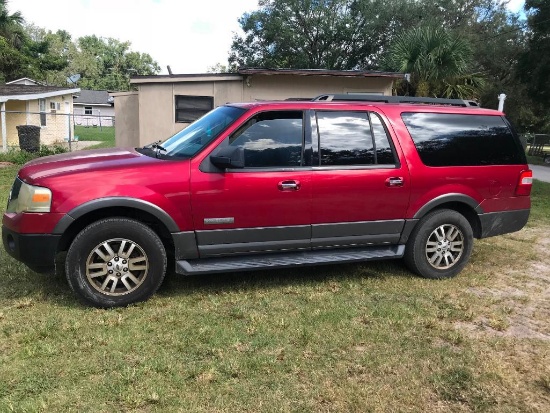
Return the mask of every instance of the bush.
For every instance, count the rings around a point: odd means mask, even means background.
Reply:
[[[7,152],[3,153],[0,153],[0,162],[10,162],[16,164],[21,165],[35,158],[58,154],[67,152],[67,149],[60,145],[55,145],[51,146],[41,145],[38,152],[31,153],[24,150],[15,149],[11,149]]]

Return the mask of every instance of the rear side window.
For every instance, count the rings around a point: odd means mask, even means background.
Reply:
[[[394,153],[382,121],[376,113],[345,111],[320,111],[316,113],[318,142],[314,147],[314,165],[327,166],[353,166],[387,164],[396,164]]]
[[[413,140],[422,162],[428,166],[470,166],[524,164],[527,160],[520,144],[503,118],[499,116],[450,114],[434,113],[403,113],[402,118]]]

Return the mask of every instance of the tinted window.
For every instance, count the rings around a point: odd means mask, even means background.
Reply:
[[[519,143],[502,117],[498,116],[425,113],[405,113],[401,115],[409,131],[423,163],[429,166],[460,166],[522,164],[527,162]]]
[[[395,157],[389,137],[381,119],[377,114],[370,112],[331,111],[333,112],[317,112],[317,122],[312,118],[312,133],[319,138],[319,142],[313,141],[313,164],[327,166],[342,165],[353,165],[396,164]],[[321,160],[319,163],[319,146],[321,153]]]
[[[376,114],[371,112],[370,115],[372,129],[374,136],[375,145],[376,161],[377,164],[395,164],[395,156],[390,143],[390,139],[380,117]]]
[[[240,146],[244,148],[245,162],[245,167],[293,167],[302,165],[303,114],[301,111],[283,111],[279,112],[267,112],[259,114],[248,121],[244,127],[231,137],[230,146]]]
[[[321,166],[346,165],[366,165],[375,163],[373,144],[372,136],[367,112],[353,112],[335,111],[333,112],[317,112],[318,131],[320,140],[321,160]]]

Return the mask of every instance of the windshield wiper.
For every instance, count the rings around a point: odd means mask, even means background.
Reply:
[[[161,141],[160,140],[147,145],[146,145],[142,148],[147,149],[153,149],[155,152],[155,157],[159,158],[160,151],[166,152],[167,150],[162,146],[160,144]]]

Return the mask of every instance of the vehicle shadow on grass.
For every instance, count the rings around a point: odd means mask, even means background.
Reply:
[[[407,278],[416,276],[408,271],[401,260],[390,260],[365,263],[341,264],[255,271],[237,272],[186,276],[173,273],[168,273],[157,295],[173,297],[200,294],[206,294],[224,292],[252,292],[262,290],[320,285],[329,282],[359,282],[366,279]]]
[[[8,305],[12,304],[17,306],[19,301],[23,300],[46,301],[55,302],[62,305],[71,305],[72,293],[63,275],[52,273],[43,274],[37,273],[25,267],[24,265],[18,263],[14,265],[14,271],[8,273],[4,272],[3,276],[0,280],[0,302],[4,305]]]
[[[158,297],[170,297],[174,298],[186,296],[236,292],[252,292],[285,288],[309,287],[329,282],[360,282],[364,280],[381,280],[389,278],[407,278],[415,276],[407,270],[401,260],[362,263],[344,264],[268,270],[184,276],[169,271],[157,293]],[[16,306],[33,301],[43,301],[69,308],[83,308],[82,304],[71,290],[67,282],[64,272],[60,271],[53,273],[39,274],[21,264],[10,260],[4,268],[3,275],[0,279],[0,302],[5,306]]]

